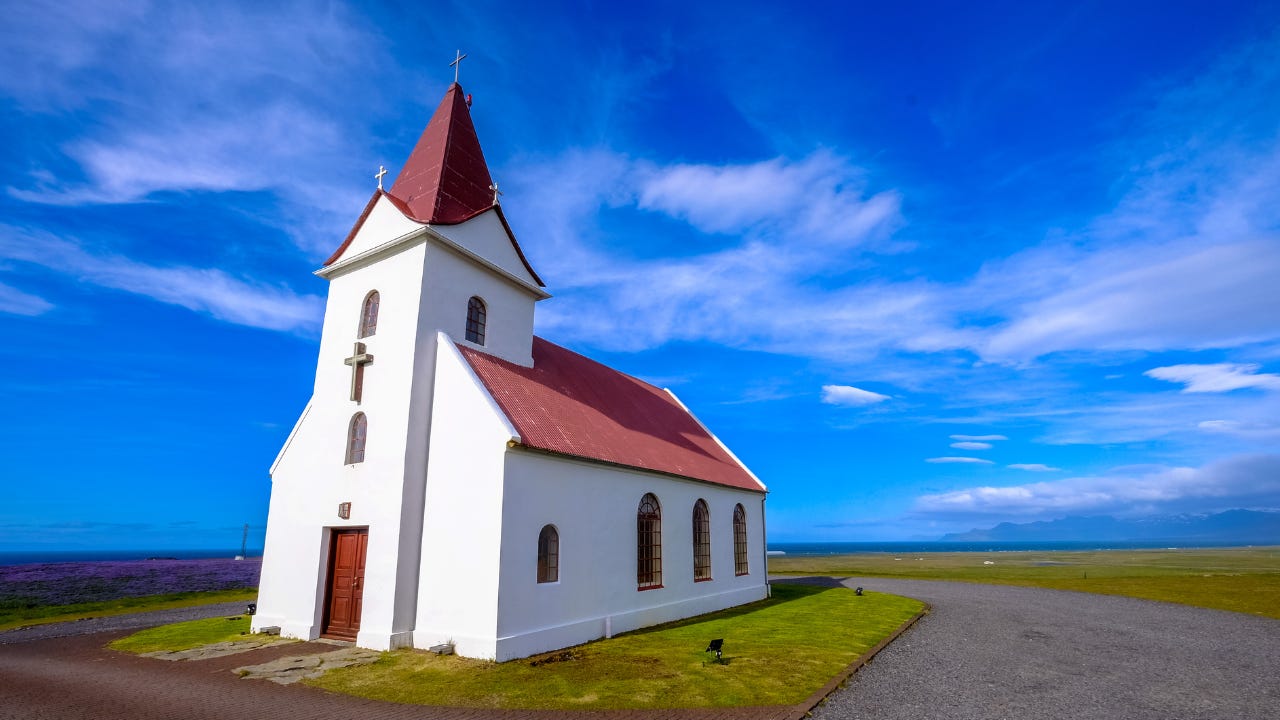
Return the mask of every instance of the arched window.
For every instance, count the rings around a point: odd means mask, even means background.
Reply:
[[[485,330],[487,313],[484,301],[478,297],[472,296],[468,302],[468,306],[465,338],[469,341],[481,345],[485,344]]]
[[[709,511],[705,501],[700,499],[694,504],[692,517],[694,573],[695,581],[712,580],[711,569],[710,534]]]
[[[346,457],[346,465],[364,462],[367,428],[367,423],[365,413],[357,412],[350,421]]]
[[[546,525],[541,530],[538,540],[537,583],[551,583],[558,582],[558,530],[552,525]]]
[[[645,494],[640,502],[637,513],[637,579],[638,589],[642,590],[662,587],[661,509],[657,498],[652,494]]]
[[[358,337],[363,338],[374,335],[376,333],[380,299],[379,291],[373,290],[366,297],[362,309]]]
[[[733,518],[735,573],[740,576],[748,574],[748,557],[747,528],[745,510],[741,504],[737,504],[734,509]]]

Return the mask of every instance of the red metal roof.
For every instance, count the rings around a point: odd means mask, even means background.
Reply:
[[[765,490],[670,393],[535,336],[532,349],[534,365],[530,369],[459,344],[459,349],[520,436],[522,444],[530,448],[686,477],[736,488],[761,491]]]
[[[493,183],[460,85],[452,83],[390,189],[389,194],[407,205],[413,218],[425,223],[450,225],[462,222],[494,206],[494,191],[489,188]]]

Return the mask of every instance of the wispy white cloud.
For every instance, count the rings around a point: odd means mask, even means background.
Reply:
[[[956,441],[973,442],[988,442],[1009,440],[1006,436],[997,434],[977,435],[953,434],[949,438]]]
[[[1280,238],[1242,240],[1207,246],[1205,238],[1197,236],[1189,240],[1133,243],[1086,253],[1067,247],[1038,248],[990,265],[966,292],[989,289],[1020,301],[1003,309],[1009,319],[983,335],[973,348],[991,360],[1025,361],[1054,352],[1077,350],[1093,351],[1194,349],[1230,347],[1280,337],[1280,324],[1269,308],[1280,305],[1280,288],[1271,280],[1280,274]],[[1049,287],[1040,287],[1052,277]]]
[[[837,385],[823,385],[821,401],[827,404],[847,406],[863,406],[875,404],[888,400],[890,396],[861,389],[853,386]]]
[[[899,213],[900,198],[896,192],[885,191],[866,198],[860,171],[845,160],[823,150],[795,162],[780,158],[742,165],[681,165],[645,168],[640,182],[638,208],[659,211],[685,220],[703,232],[759,235],[764,230],[795,236],[805,235],[811,242],[829,240],[841,243],[864,241],[875,231],[888,232]]]
[[[1273,422],[1229,420],[1218,419],[1202,421],[1196,426],[1199,430],[1209,433],[1227,435],[1254,440],[1271,441],[1280,440],[1280,425]]]
[[[1267,373],[1259,373],[1260,365],[1250,364],[1220,363],[1216,364],[1184,364],[1154,368],[1145,372],[1146,376],[1171,382],[1184,384],[1183,393],[1219,393],[1246,388],[1256,388],[1270,390],[1280,390],[1280,375]]]
[[[1085,512],[1129,514],[1163,512],[1205,511],[1238,507],[1280,507],[1280,455],[1247,455],[1233,457],[1199,467],[1153,467],[1119,468],[1104,476],[1075,477],[1056,481],[999,487],[983,486],[917,497],[914,510],[927,515],[954,516],[1059,516],[1063,514]]]
[[[993,445],[986,442],[962,441],[964,442],[956,442],[951,444],[950,447],[957,449],[970,450],[984,450],[991,449]]]
[[[40,315],[52,309],[54,305],[43,298],[23,292],[7,284],[0,283],[0,313],[5,313],[24,316],[35,316]]]
[[[299,295],[287,287],[234,277],[217,268],[197,268],[182,266],[158,267],[117,256],[95,254],[70,241],[0,226],[0,258],[35,264],[102,287],[128,292],[209,315],[225,322],[265,329],[310,334],[318,331],[323,311],[323,299],[312,295]]]
[[[1007,465],[1009,468],[1033,472],[1053,472],[1060,471],[1060,468],[1052,467],[1044,464],[1034,463],[1019,463]]]
[[[942,457],[929,458],[924,462],[938,464],[993,464],[993,461],[981,458],[967,457],[946,456]]]

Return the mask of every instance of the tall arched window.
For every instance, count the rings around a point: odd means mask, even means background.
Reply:
[[[694,574],[695,581],[712,580],[711,569],[710,534],[709,511],[705,501],[700,499],[695,502],[692,515]]]
[[[747,528],[745,510],[741,504],[737,504],[734,509],[733,520],[735,571],[736,575],[748,575],[748,557]]]
[[[652,494],[645,494],[640,502],[637,513],[637,579],[638,589],[642,590],[662,587],[661,509],[657,498]]]
[[[365,413],[357,412],[350,421],[346,457],[346,465],[364,462],[367,428],[367,423]]]
[[[376,333],[380,299],[379,291],[373,290],[366,297],[362,309],[358,337],[362,338],[374,335]]]
[[[551,583],[558,582],[558,530],[552,525],[546,525],[541,530],[538,540],[537,583]]]
[[[485,303],[478,297],[472,296],[469,301],[468,305],[465,338],[469,341],[483,346],[485,340],[485,330],[487,315]]]

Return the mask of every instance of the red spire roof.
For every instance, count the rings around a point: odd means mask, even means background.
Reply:
[[[671,394],[536,336],[532,344],[533,368],[521,366],[465,346],[457,347],[520,436],[522,444],[530,448],[686,477],[726,486],[763,492],[764,488]]]
[[[408,207],[410,216],[420,222],[445,225],[458,224],[494,206],[494,192],[489,188],[493,183],[460,85],[452,83],[387,194]]]

